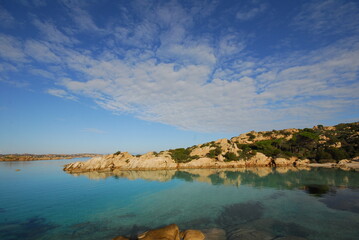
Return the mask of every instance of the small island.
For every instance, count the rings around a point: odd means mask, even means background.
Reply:
[[[134,156],[127,152],[123,152],[119,151],[113,154],[95,157],[85,162],[76,162],[65,165],[64,170],[71,173],[97,171],[130,170],[158,170],[204,168],[233,168],[256,167],[278,167],[291,166],[298,167],[302,166],[323,167],[339,167],[345,169],[359,170],[359,123],[358,121],[353,123],[339,124],[335,126],[325,126],[319,125],[312,128],[275,130],[259,132],[252,131],[229,139],[221,139],[214,141],[185,148],[172,149],[159,152],[151,152],[141,155]]]
[[[35,154],[0,154],[0,161],[28,161],[45,160],[49,160],[68,159],[79,158],[100,156],[100,154],[83,153],[81,154],[43,154],[39,155]]]

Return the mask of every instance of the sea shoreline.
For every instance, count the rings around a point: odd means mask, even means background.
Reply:
[[[170,171],[175,170],[175,171],[188,170],[195,170],[208,169],[217,170],[215,169],[222,170],[243,171],[243,170],[259,168],[260,169],[295,169],[299,170],[315,168],[339,169],[347,171],[359,171],[359,160],[347,160],[345,159],[338,163],[311,163],[304,165],[295,166],[291,165],[270,166],[260,165],[246,165],[237,167],[227,166],[203,166],[205,167],[185,166],[181,167],[181,166],[169,168],[158,167],[146,168],[123,168],[125,169],[118,168],[108,169],[110,168],[98,169],[86,170],[82,169],[78,169],[66,170],[66,164],[64,170],[64,171],[71,174],[77,174],[94,172],[103,173],[127,171],[162,171],[166,170]]]
[[[91,157],[89,158],[101,156],[101,154],[82,153],[84,154],[8,154],[0,155],[0,162],[11,162],[28,161],[49,160],[71,159],[78,158]]]

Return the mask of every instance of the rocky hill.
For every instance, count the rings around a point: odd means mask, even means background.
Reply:
[[[223,139],[193,146],[188,148],[171,149],[166,151],[156,152],[150,152],[143,155],[138,155],[134,156],[126,152],[117,152],[113,154],[93,158],[85,162],[79,162],[71,163],[65,166],[64,170],[70,172],[105,171],[117,169],[124,170],[149,170],[172,169],[201,168],[233,168],[257,166],[302,166],[311,163],[330,163],[337,164],[340,160],[347,159],[353,159],[359,157],[359,122],[354,123],[340,124],[330,127],[326,127],[319,125],[312,128],[275,130],[270,131],[258,132],[253,131],[228,139]],[[340,163],[345,163],[350,161],[345,160]]]

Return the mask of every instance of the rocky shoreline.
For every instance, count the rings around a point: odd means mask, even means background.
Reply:
[[[157,240],[161,239],[166,240],[181,240],[179,239],[188,240],[201,240],[208,239],[201,231],[197,230],[190,230],[180,231],[178,226],[176,224],[172,224],[158,229],[150,230],[143,233],[138,234],[135,238],[135,239],[144,240]],[[123,236],[118,236],[114,238],[112,239],[114,240],[130,240],[130,238]],[[221,238],[217,239],[220,240]]]
[[[124,170],[164,170],[187,169],[216,168],[240,168],[253,167],[294,166],[306,166],[310,164],[309,160],[302,160],[294,158],[289,159],[281,158],[271,159],[273,158],[268,157],[261,153],[258,153],[248,160],[230,161],[226,162],[213,159],[207,157],[196,159],[186,163],[176,163],[169,154],[164,154],[160,156],[156,156],[153,152],[148,153],[139,157],[133,156],[126,152],[116,155],[112,154],[93,158],[85,162],[76,162],[65,165],[64,171],[71,172],[109,171],[117,169]]]
[[[92,157],[101,156],[98,154],[93,154],[86,153],[82,154],[44,154],[40,155],[32,154],[12,154],[0,155],[0,161],[6,161],[4,162],[13,161],[30,161],[45,160],[49,160],[68,159],[79,158],[88,157]]]
[[[252,239],[275,240],[306,240],[307,238],[290,235],[283,236],[276,236],[267,231],[259,230],[254,229],[252,226],[242,226],[244,227],[236,226],[228,231],[220,228],[216,228],[197,230],[190,229],[188,230],[180,231],[179,227],[175,224],[173,224],[160,228],[151,230],[141,233],[136,236],[132,236],[128,237],[124,236],[117,236],[111,240],[128,240],[132,239],[145,240],[203,240],[231,240],[244,239],[248,240]],[[270,219],[265,219],[260,222],[262,224],[271,225],[280,224],[280,222],[271,221]],[[288,224],[283,227],[289,228],[291,224]],[[299,226],[298,228],[301,230]]]
[[[359,122],[347,124],[341,124],[331,127],[326,127],[319,125],[312,128],[275,130],[263,132],[249,132],[230,139],[221,139],[214,141],[185,148],[172,149],[159,152],[151,152],[141,155],[132,155],[127,152],[117,152],[112,154],[95,157],[85,162],[76,162],[65,165],[64,171],[71,172],[111,171],[115,169],[124,170],[160,170],[183,169],[220,168],[277,167],[286,167],[291,166],[298,167],[302,166],[319,167],[332,167],[346,169],[358,169],[357,159],[359,161]]]
[[[106,171],[121,170],[125,171],[130,170],[168,170],[191,169],[212,169],[230,168],[234,169],[239,168],[268,167],[314,167],[337,168],[348,170],[359,170],[359,163],[357,158],[350,160],[345,159],[340,161],[337,163],[312,163],[307,159],[302,160],[295,158],[286,159],[284,158],[274,158],[268,157],[261,153],[259,153],[247,160],[242,160],[225,162],[209,158],[199,158],[186,163],[177,163],[172,159],[170,155],[155,156],[153,152],[145,154],[140,157],[133,156],[126,152],[116,155],[112,154],[93,158],[84,162],[76,162],[65,165],[63,170],[70,173],[79,173],[97,171]]]

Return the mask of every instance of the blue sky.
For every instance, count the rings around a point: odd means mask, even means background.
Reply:
[[[228,138],[249,131],[310,127],[318,124],[333,125],[338,123],[358,121],[359,71],[359,3],[355,1],[338,0],[316,1],[259,0],[237,1],[93,1],[0,0],[0,153],[72,153],[85,152],[110,153],[119,150],[136,153],[188,146],[224,137]]]

